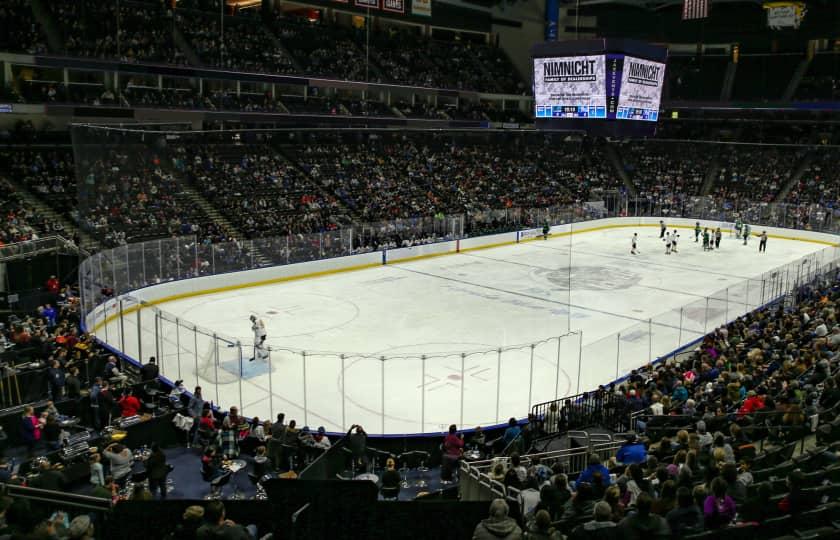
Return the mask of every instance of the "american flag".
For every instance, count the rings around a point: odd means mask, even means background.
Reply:
[[[685,20],[708,18],[709,14],[709,5],[711,0],[684,0],[682,19]]]

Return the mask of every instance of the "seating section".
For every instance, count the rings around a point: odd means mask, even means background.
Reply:
[[[334,198],[324,194],[299,171],[276,151],[266,146],[253,146],[245,148],[226,148],[214,146],[200,147],[191,146],[183,149],[187,166],[185,175],[229,220],[249,238],[279,236],[290,234],[309,233],[336,228],[342,219],[340,206]]]
[[[13,52],[33,54],[45,54],[48,50],[44,33],[40,25],[35,19],[31,9],[29,0],[7,0],[0,5],[0,50]]]
[[[595,502],[604,501],[610,511],[601,522],[614,522],[619,535],[638,526],[637,512],[651,513],[662,538],[775,538],[788,533],[803,538],[840,535],[840,530],[834,521],[840,514],[840,506],[834,502],[840,494],[840,354],[840,337],[833,306],[840,298],[840,277],[829,271],[817,282],[799,290],[795,306],[771,305],[747,314],[705,336],[698,349],[679,360],[632,371],[628,378],[586,395],[536,406],[520,439],[523,456],[512,443],[509,455],[462,465],[462,500],[505,499],[522,529],[533,528],[536,511],[545,510],[557,531],[583,539]],[[592,446],[568,445],[567,449],[535,452],[534,441],[546,444],[545,434],[565,435],[568,429],[603,424],[605,410],[630,420],[631,436],[616,435]],[[786,335],[766,342],[766,335],[783,329]],[[797,346],[808,353],[795,356],[788,353]],[[559,495],[557,500],[545,496],[543,489]],[[577,442],[591,437],[575,432]],[[591,436],[604,440],[602,431]]]
[[[795,97],[802,100],[840,100],[840,55],[836,52],[823,52],[815,55],[797,90]]]
[[[182,162],[170,162],[160,155],[148,157],[148,147],[133,147],[129,145],[116,150],[110,148],[102,158],[90,163],[86,178],[91,180],[93,184],[86,183],[80,186],[79,203],[80,223],[82,228],[109,246],[140,241],[153,238],[195,234],[220,241],[225,239],[217,227],[199,206],[179,176],[184,166]]]
[[[790,192],[786,198],[787,202],[799,204],[818,204],[836,209],[840,203],[840,157],[833,150],[823,150],[816,153],[808,167],[803,174],[798,183]]]
[[[802,149],[777,146],[751,147],[747,153],[740,146],[729,146],[720,153],[720,169],[713,189],[716,196],[732,200],[743,199],[771,202],[791,177],[804,154]]]
[[[0,202],[0,214],[3,218],[0,222],[0,244],[7,244],[34,239],[50,228],[37,213],[29,209],[15,189],[6,179],[0,176],[0,187],[5,195]]]
[[[800,55],[771,55],[740,55],[732,95],[734,100],[754,101],[758,100],[777,101],[781,99],[798,65],[804,57]]]
[[[50,4],[50,8],[64,39],[63,53],[75,56],[131,61],[158,62],[173,64],[185,64],[185,59],[174,43],[172,31],[172,14],[158,5],[127,1],[118,3],[89,0],[59,0]]]
[[[619,150],[624,168],[637,188],[641,197],[671,196],[678,193],[684,196],[698,195],[707,173],[711,157],[717,151],[717,147],[710,145],[683,143],[674,143],[662,144],[638,142],[620,146]]]

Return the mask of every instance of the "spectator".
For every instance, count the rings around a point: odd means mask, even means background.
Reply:
[[[239,455],[239,450],[237,437],[237,433],[231,423],[230,416],[226,416],[223,420],[221,429],[218,433],[216,443],[220,450],[226,459],[233,459]]]
[[[504,445],[506,448],[515,440],[520,436],[521,430],[515,418],[510,418],[508,424],[508,428],[505,430],[503,438]]]
[[[101,455],[98,453],[92,453],[89,459],[90,467],[90,482],[92,486],[101,486],[105,484],[104,466],[101,463]]]
[[[61,288],[59,280],[57,279],[55,275],[51,275],[49,279],[46,281],[45,288],[47,292],[53,295],[58,295]]]
[[[62,431],[57,418],[55,415],[48,415],[45,424],[42,429],[43,439],[45,442],[49,451],[55,451],[61,448],[62,444],[61,441]]]
[[[591,516],[594,509],[595,503],[597,502],[594,491],[591,484],[585,482],[580,484],[576,492],[570,500],[564,505],[561,521],[571,521]]]
[[[598,475],[602,486],[607,487],[610,483],[610,474],[608,469],[601,464],[600,457],[595,453],[590,453],[588,457],[588,463],[587,467],[579,476],[575,483],[576,490],[584,482],[591,484],[594,482],[596,475]]]
[[[706,529],[722,529],[734,520],[736,513],[736,505],[733,499],[726,494],[727,489],[727,485],[724,479],[718,477],[713,480],[711,486],[712,493],[706,499],[704,505],[704,520]]]
[[[775,508],[771,500],[773,494],[771,486],[769,482],[763,482],[756,485],[754,496],[748,498],[744,504],[738,507],[738,517],[740,521],[748,522],[763,523],[766,519],[776,516]]]
[[[50,367],[47,370],[47,375],[49,383],[50,393],[52,400],[60,400],[64,395],[64,390],[66,382],[65,372],[58,360],[52,360]]]
[[[799,513],[813,508],[816,503],[813,496],[804,490],[804,474],[798,469],[790,472],[787,478],[788,493],[778,504],[778,508],[782,513],[795,515]]]
[[[651,513],[651,510],[653,501],[650,495],[646,493],[642,493],[637,497],[636,504],[636,512],[624,518],[618,525],[622,539],[633,540],[664,540],[670,538],[670,529],[666,520],[662,517]]]
[[[67,532],[67,538],[73,540],[93,540],[94,538],[95,528],[89,516],[85,515],[81,515],[74,518],[70,523]]]
[[[616,525],[612,520],[612,510],[607,502],[601,501],[595,505],[593,513],[593,520],[577,526],[572,531],[568,540],[613,540],[618,538]]]
[[[616,462],[627,465],[632,464],[642,464],[646,462],[647,458],[647,453],[644,442],[639,441],[635,433],[631,433],[624,444],[619,449],[616,455]]]
[[[24,407],[20,423],[21,427],[21,437],[27,449],[27,456],[30,457],[34,454],[35,447],[41,437],[41,428],[37,418],[34,413],[34,409],[30,406]]]
[[[150,357],[148,363],[140,368],[140,372],[141,378],[141,382],[156,381],[159,373],[159,369],[156,363],[155,357]]]
[[[133,389],[130,388],[118,401],[121,411],[121,417],[126,418],[136,416],[141,408],[141,404],[138,398],[134,396]]]
[[[148,475],[149,490],[153,497],[158,491],[162,500],[166,500],[167,490],[166,479],[169,471],[165,455],[158,444],[154,441],[151,446],[151,453],[146,461],[146,470]]]
[[[133,461],[133,456],[131,451],[126,447],[118,443],[113,443],[104,449],[103,456],[110,461],[110,474],[116,483],[121,484],[127,480],[131,472]]]
[[[128,379],[127,375],[121,373],[117,365],[117,360],[115,356],[111,355],[108,358],[104,371],[103,382],[115,382],[119,384],[125,384]]]
[[[205,506],[204,515],[204,524],[197,531],[196,536],[198,540],[208,540],[220,538],[228,540],[251,540],[257,537],[257,533],[256,526],[250,524],[247,528],[237,524],[233,521],[226,518],[226,513],[224,505],[221,501],[211,501]]]
[[[386,469],[383,473],[382,478],[382,488],[395,489],[400,486],[401,480],[399,473],[396,469],[396,463],[393,458],[389,457],[386,461]]]
[[[326,434],[324,426],[320,426],[317,431],[313,437],[313,446],[318,449],[325,450],[329,449],[331,447],[331,443],[329,438]]]
[[[476,527],[473,534],[473,540],[519,540],[522,536],[522,531],[514,519],[508,516],[509,510],[507,503],[502,499],[496,499],[491,502],[490,509],[489,518],[482,520]]]
[[[552,525],[550,514],[545,510],[540,510],[535,513],[535,518],[531,524],[524,533],[523,538],[530,540],[563,540],[563,536],[560,531],[556,530]]]
[[[81,396],[81,381],[79,378],[79,370],[76,366],[69,368],[69,374],[65,380],[65,389],[67,398],[73,400],[78,400]]]
[[[204,508],[197,505],[193,505],[186,508],[182,516],[182,521],[177,525],[175,529],[167,538],[167,540],[197,540],[197,530],[203,525],[204,512]]]

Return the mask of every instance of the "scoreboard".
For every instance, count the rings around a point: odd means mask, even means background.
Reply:
[[[667,53],[662,48],[625,40],[585,40],[580,42],[555,42],[540,44],[533,49],[533,77],[536,123],[538,128],[559,129],[579,129],[610,134],[634,133],[645,134],[652,132],[659,117],[661,95],[664,83]]]

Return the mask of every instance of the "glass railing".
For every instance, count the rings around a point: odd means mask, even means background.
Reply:
[[[131,293],[144,287],[178,280],[363,253],[394,243],[393,238],[424,242],[460,239],[470,234],[524,229],[546,223],[556,225],[573,223],[571,230],[588,228],[588,220],[624,214],[628,201],[617,197],[604,203],[555,208],[493,210],[466,216],[447,216],[364,225],[312,235],[296,235],[223,244],[203,244],[192,237],[158,240],[106,250],[85,260],[79,269],[86,325],[99,341],[135,360],[156,356],[163,377],[183,381],[187,387],[202,386],[205,398],[229,406],[235,404],[247,415],[271,418],[280,411],[306,425],[323,425],[328,431],[343,433],[351,423],[363,422],[370,434],[439,432],[447,427],[434,419],[449,418],[465,426],[498,424],[510,416],[525,416],[531,405],[586,391],[626,376],[631,370],[688,346],[719,326],[775,300],[837,268],[840,252],[832,245],[756,276],[741,280],[708,296],[696,295],[693,302],[667,310],[613,334],[592,341],[567,326],[542,340],[498,347],[383,355],[341,350],[305,350],[271,345],[265,362],[248,362],[255,355],[254,345],[175,315]],[[479,388],[465,388],[465,372],[475,365],[486,366],[490,375]],[[782,218],[781,222],[750,222],[754,227],[786,224],[787,211],[756,214],[765,219]],[[702,219],[715,219],[724,224],[737,216],[725,210],[704,213]],[[446,384],[433,383],[432,373],[452,373]],[[365,396],[364,400],[353,399],[350,389]]]

